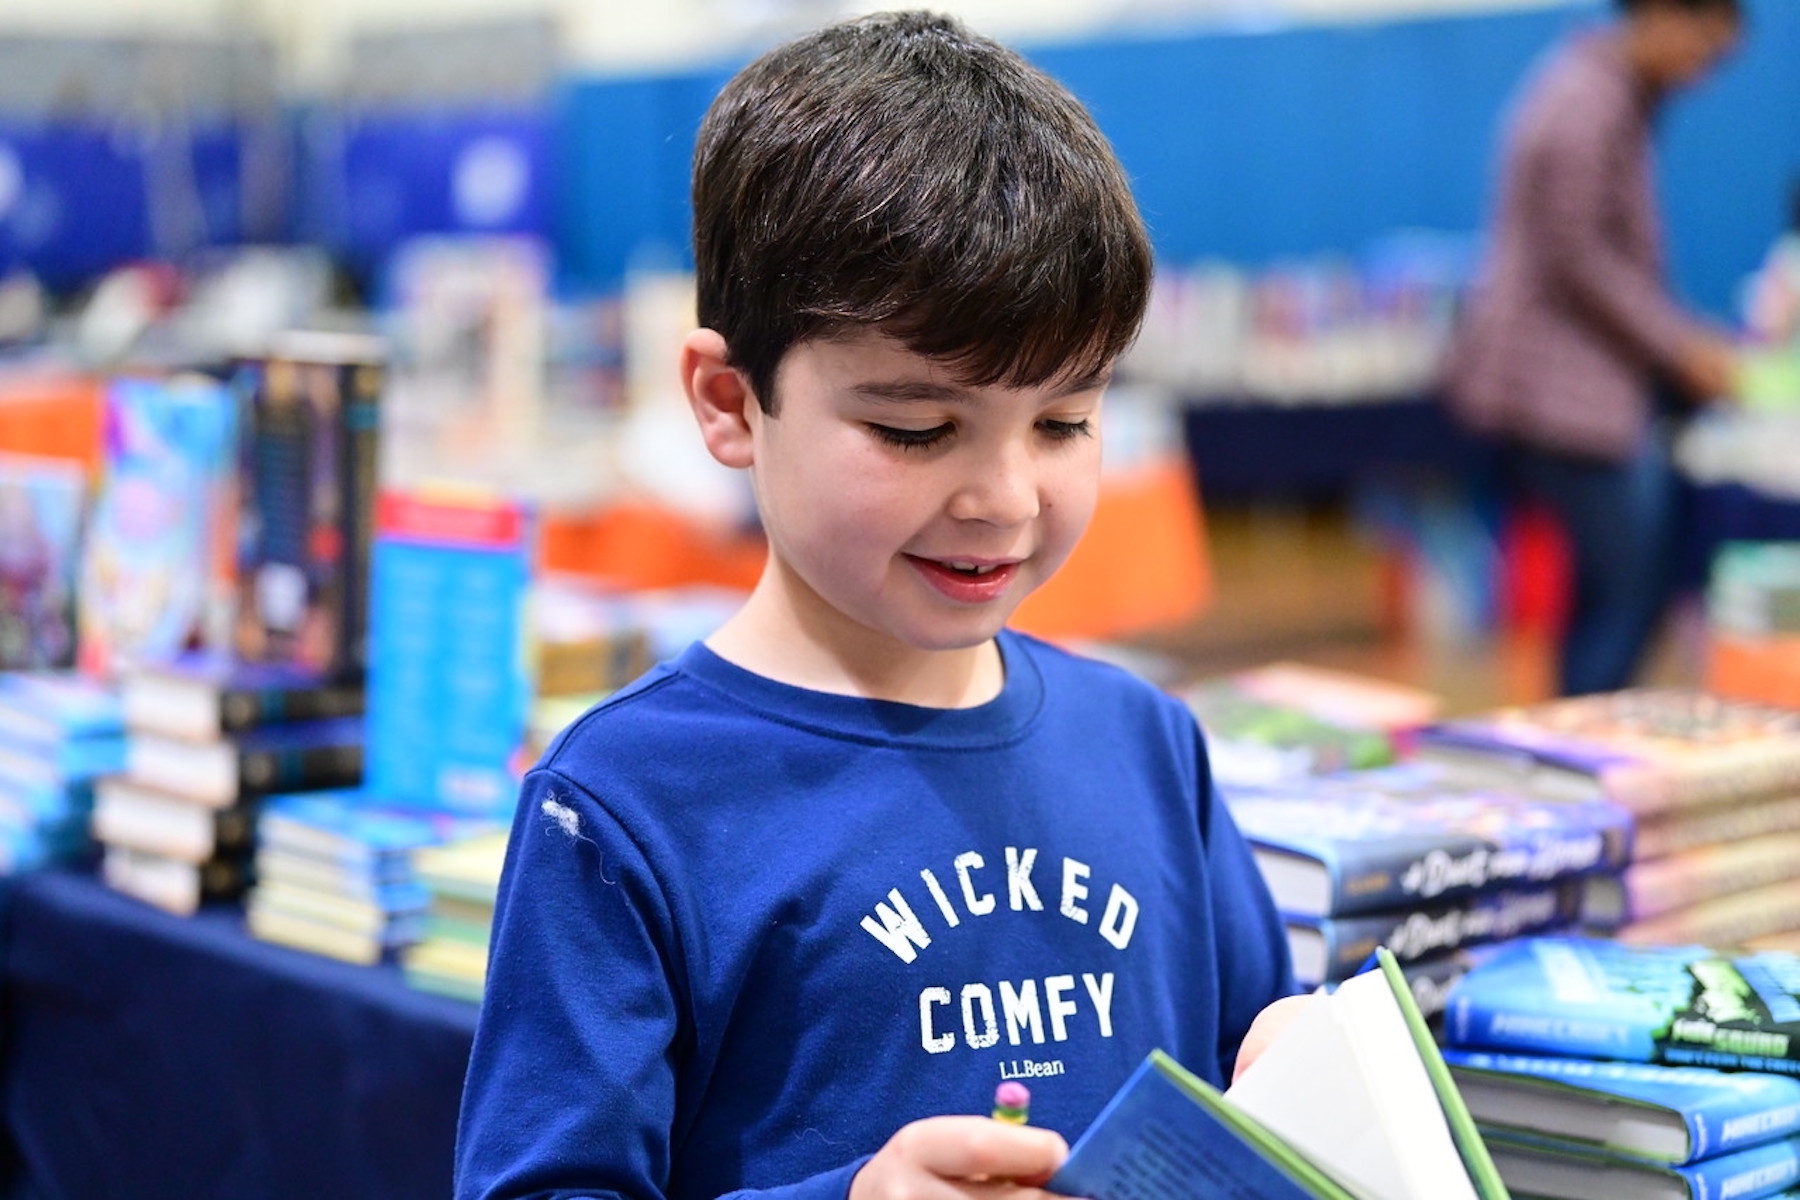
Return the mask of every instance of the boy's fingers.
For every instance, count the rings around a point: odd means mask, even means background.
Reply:
[[[986,1179],[1047,1178],[1067,1157],[1067,1143],[1052,1130],[1011,1125],[984,1117],[948,1116],[918,1121],[904,1131],[913,1160],[924,1169],[943,1178],[970,1180]]]

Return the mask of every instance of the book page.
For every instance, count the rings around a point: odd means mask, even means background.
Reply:
[[[1355,1188],[1389,1200],[1474,1200],[1474,1191],[1397,1002],[1380,971],[1355,977],[1307,1008],[1226,1094],[1227,1098]]]

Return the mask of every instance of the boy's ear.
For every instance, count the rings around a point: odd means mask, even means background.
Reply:
[[[726,343],[718,332],[703,328],[690,332],[683,341],[680,366],[683,385],[709,453],[723,465],[735,468],[751,467],[754,455],[750,423],[757,400],[742,374],[728,363]]]

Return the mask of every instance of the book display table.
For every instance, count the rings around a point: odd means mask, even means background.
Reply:
[[[0,946],[0,1062],[6,1129],[0,1148],[0,1194],[15,1196],[249,1197],[443,1197],[449,1194],[456,1116],[477,1008],[407,988],[397,969],[355,967],[253,940],[244,930],[240,910],[222,907],[179,919],[118,894],[86,874],[51,872],[4,881],[4,942]]]

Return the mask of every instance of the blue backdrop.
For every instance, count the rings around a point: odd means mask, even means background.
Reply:
[[[1330,250],[1354,252],[1399,227],[1474,231],[1485,214],[1495,139],[1509,98],[1543,51],[1565,34],[1604,15],[1605,6],[1579,6],[1323,27],[1147,34],[1024,50],[1089,104],[1133,177],[1160,255],[1177,263],[1212,255],[1247,263]],[[1800,173],[1800,9],[1794,0],[1747,0],[1749,35],[1741,52],[1718,75],[1671,106],[1662,141],[1663,196],[1676,286],[1693,302],[1722,317],[1731,314],[1738,281],[1753,268],[1785,220],[1788,190]],[[577,287],[608,287],[639,257],[683,258],[687,241],[687,173],[694,131],[708,100],[735,63],[705,70],[646,78],[570,80],[559,100],[560,206],[555,220],[565,275]]]

